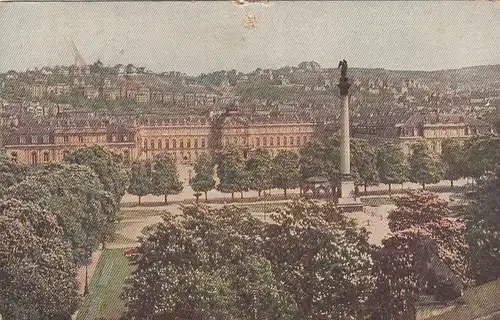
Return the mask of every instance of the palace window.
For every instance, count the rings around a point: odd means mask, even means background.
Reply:
[[[17,160],[18,155],[17,152],[12,152],[11,155],[14,160]]]
[[[83,136],[78,136],[79,143],[83,143],[84,141],[84,140]],[[116,136],[113,136],[115,140],[116,140]]]
[[[256,139],[256,146],[259,147],[260,145],[260,139],[258,136]]]
[[[148,148],[147,139],[144,139],[144,141],[143,148],[146,149]]]
[[[124,142],[127,142],[128,140],[128,136],[127,135],[123,135],[122,138]]]
[[[45,144],[48,144],[49,142],[49,136],[48,135],[44,135],[42,139],[43,139],[43,143]]]
[[[194,148],[198,148],[198,140],[196,137],[194,140]]]
[[[267,146],[267,138],[265,137],[263,137],[263,146]]]
[[[25,144],[26,142],[25,137],[21,136],[20,138],[19,136],[19,143],[21,144]]]
[[[31,163],[36,165],[37,163],[38,165],[38,154],[34,151],[33,153],[32,151],[31,158]]]
[[[163,148],[162,144],[162,140],[160,139],[158,139],[158,149],[162,149]]]
[[[165,142],[165,148],[168,149],[170,148],[169,141],[169,139],[166,139]]]
[[[173,139],[172,142],[172,148],[175,148],[173,149],[177,148],[176,139]]]
[[[286,146],[287,144],[287,137],[285,137],[287,136],[283,137],[283,146]]]
[[[277,146],[280,146],[281,145],[281,141],[280,137],[277,137]]]
[[[36,144],[38,141],[37,136],[32,136],[31,139],[32,144]]]
[[[69,141],[69,137],[67,136],[63,136],[63,141],[64,143],[68,143]]]
[[[300,138],[298,135],[296,138],[296,145],[300,145]]]
[[[181,149],[184,148],[184,140],[182,139],[180,139],[179,144],[179,146]]]
[[[188,138],[186,142],[187,148],[191,148],[191,139]]]
[[[69,154],[69,151],[68,150],[64,150],[63,153],[63,160],[67,158]]]
[[[274,138],[272,137],[270,137],[270,146],[273,146],[274,144]]]
[[[292,145],[294,144],[294,140],[292,136],[290,136],[289,139],[289,144]]]
[[[205,139],[201,139],[201,147],[204,148],[205,148]]]
[[[151,149],[155,149],[155,145],[154,140],[151,140]]]
[[[46,164],[47,161],[48,163],[50,159],[49,152],[44,152],[43,155],[43,160]]]
[[[305,144],[306,144],[307,140],[306,136],[303,136],[302,139],[302,143]]]

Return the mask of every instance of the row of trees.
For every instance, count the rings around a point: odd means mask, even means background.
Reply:
[[[64,164],[52,165],[40,168],[27,168],[14,162],[2,154],[0,161],[0,179],[6,183],[2,185],[2,196],[0,204],[0,226],[2,230],[0,237],[0,313],[3,317],[10,319],[69,319],[79,305],[78,286],[76,279],[77,268],[88,264],[94,251],[113,236],[119,213],[119,202],[126,189],[128,179],[115,156],[101,147],[77,149],[67,157]]]

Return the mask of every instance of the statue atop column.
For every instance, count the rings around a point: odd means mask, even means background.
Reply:
[[[350,84],[347,75],[347,69],[348,67],[347,62],[345,59],[340,61],[338,66],[341,70],[341,78],[340,76],[338,87],[339,87],[341,96],[348,95],[348,90],[350,86]]]

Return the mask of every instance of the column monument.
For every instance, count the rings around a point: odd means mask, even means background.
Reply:
[[[362,210],[362,205],[360,199],[357,199],[354,194],[355,187],[350,172],[350,132],[349,109],[349,96],[348,92],[351,85],[347,76],[347,60],[343,60],[339,62],[339,67],[341,70],[341,74],[338,86],[340,91],[341,103],[341,126],[340,149],[340,171],[341,179],[340,192],[338,202],[338,206],[344,209],[344,211],[355,211]]]

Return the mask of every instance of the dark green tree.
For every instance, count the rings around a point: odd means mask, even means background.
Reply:
[[[283,189],[285,197],[287,194],[287,189],[298,188],[300,180],[299,159],[298,155],[294,152],[290,151],[280,151],[274,158],[272,162],[272,168],[273,172],[272,177],[273,186],[276,188]]]
[[[7,319],[32,320],[62,320],[69,319],[79,306],[78,285],[76,279],[76,268],[72,260],[71,249],[68,243],[62,239],[62,229],[58,226],[56,217],[32,203],[27,203],[12,199],[0,203],[0,229],[4,231],[0,233],[0,296],[0,314]]]
[[[204,154],[199,157],[198,161],[194,168],[195,174],[190,183],[192,188],[197,194],[201,192],[205,193],[205,201],[208,201],[207,192],[215,188],[216,183],[214,179],[214,164],[212,160],[208,154]],[[198,195],[197,197],[197,203],[198,201]]]
[[[464,152],[466,155],[466,164],[467,176],[470,176],[476,179],[480,179],[481,177],[496,173],[500,165],[500,137],[498,136],[488,135],[490,136],[480,136],[472,138],[466,141],[464,145]]]
[[[157,155],[154,159],[153,163],[152,182],[152,194],[159,196],[163,194],[165,204],[167,204],[167,199],[168,195],[176,194],[180,193],[183,189],[182,184],[179,179],[179,174],[176,166],[175,161],[171,156],[165,153]]]
[[[266,190],[271,188],[272,186],[273,163],[270,155],[266,150],[259,149],[250,153],[249,157],[246,163],[246,170],[248,171],[249,189],[258,191],[258,195],[260,198],[262,190]]]
[[[465,176],[466,157],[462,147],[458,141],[450,139],[448,139],[442,142],[442,149],[441,158],[444,168],[444,178],[450,181],[451,186],[453,189],[453,182]]]
[[[124,169],[123,170],[117,160],[110,151],[106,150],[103,146],[96,146],[81,148],[72,152],[66,157],[65,162],[72,164],[76,164],[88,166],[90,168],[96,173],[105,190],[113,194],[117,203],[120,202],[127,189],[128,183],[128,177]]]
[[[378,150],[377,157],[377,169],[379,176],[381,182],[388,185],[389,190],[389,194],[392,198],[391,189],[391,185],[405,183],[408,169],[406,158],[400,147],[393,144],[385,144]]]
[[[130,194],[138,196],[139,206],[141,203],[141,197],[146,195],[150,193],[152,189],[152,167],[151,162],[147,160],[139,161],[133,163],[131,169],[130,180],[128,190]]]
[[[4,150],[0,149],[0,197],[6,192],[7,188],[13,185],[22,181],[29,173],[29,168],[26,166],[17,162],[6,154]]]
[[[437,183],[443,178],[443,169],[439,158],[426,141],[422,139],[414,143],[411,147],[412,153],[409,159],[409,180],[412,182],[421,184],[424,190],[426,184]]]
[[[364,187],[364,192],[367,193],[367,186],[377,185],[379,182],[379,178],[377,168],[377,154],[375,149],[371,146],[364,140],[356,139],[351,142],[351,148],[352,160],[351,169],[352,173],[355,178],[356,184]]]
[[[243,197],[243,191],[248,190],[248,176],[245,165],[245,160],[241,151],[233,148],[228,148],[218,152],[215,158],[217,167],[217,175],[219,179],[219,184],[215,187],[219,191],[232,194],[232,199],[234,202],[234,193],[239,191]]]

